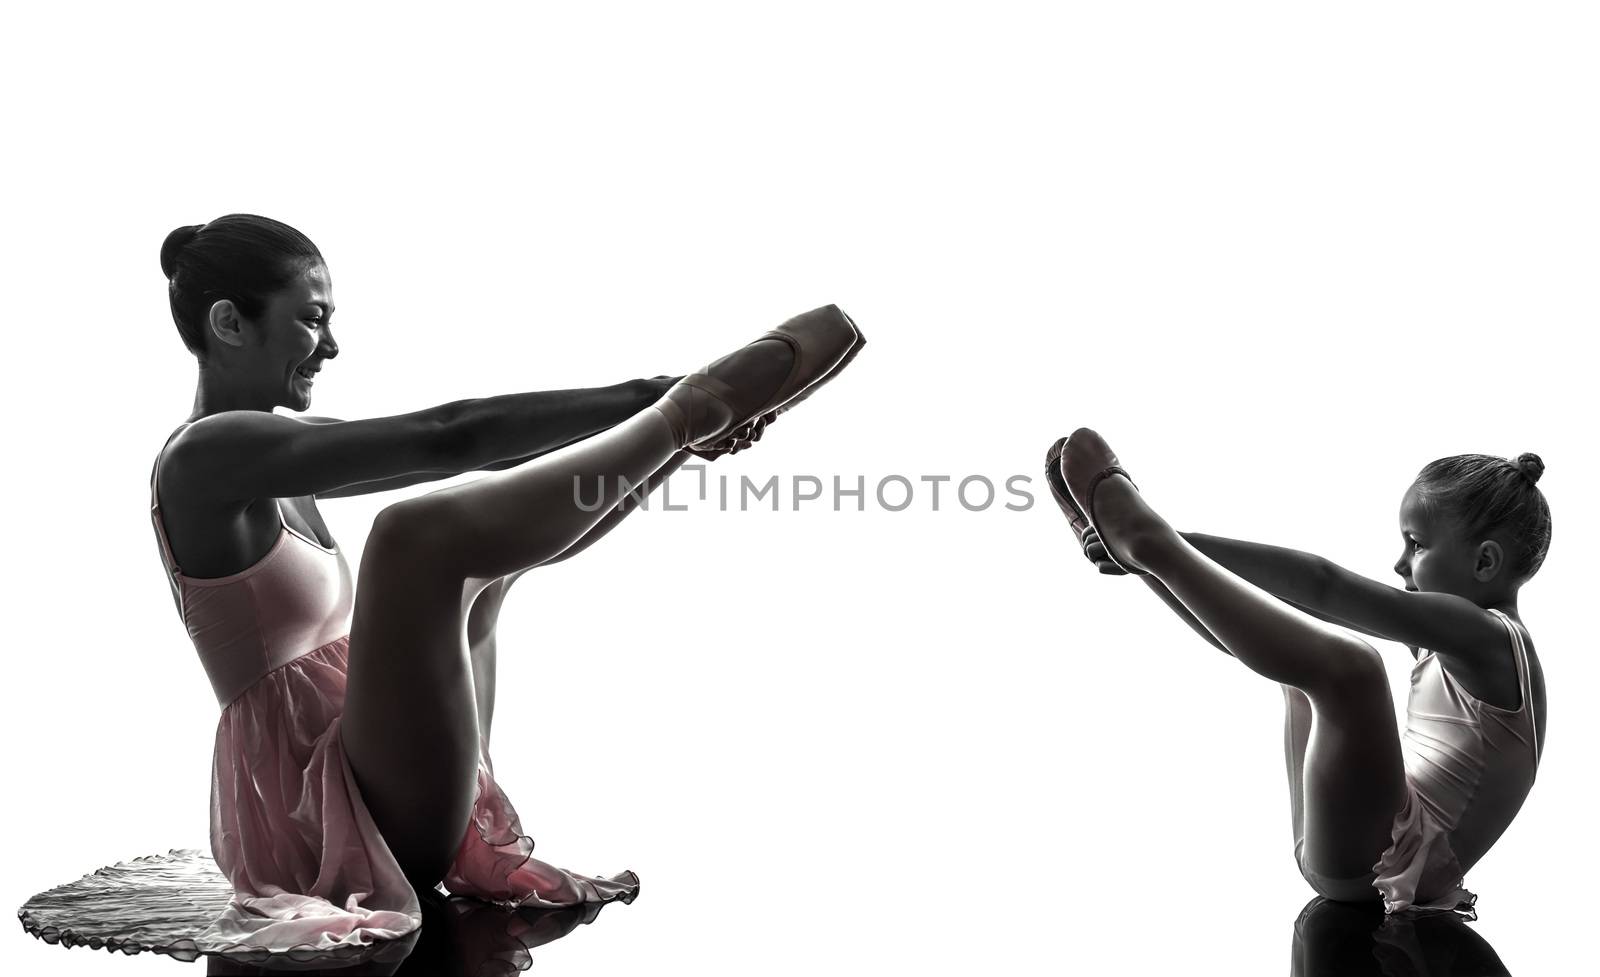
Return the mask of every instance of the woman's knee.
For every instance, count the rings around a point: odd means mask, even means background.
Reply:
[[[451,549],[453,515],[448,504],[437,501],[428,495],[390,504],[377,514],[368,537],[367,547],[374,550],[385,562],[414,567],[439,568],[445,563]]]

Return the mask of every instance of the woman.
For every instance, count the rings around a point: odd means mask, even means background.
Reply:
[[[848,318],[832,305],[799,317],[691,376],[455,402],[402,415],[353,421],[278,416],[276,407],[307,411],[319,373],[340,352],[330,326],[335,307],[327,268],[314,244],[292,227],[259,216],[231,215],[171,232],[161,251],[174,320],[200,371],[193,411],[159,453],[152,475],[152,518],[177,605],[224,710],[217,732],[211,816],[213,854],[235,889],[235,901],[198,942],[208,952],[358,945],[407,933],[421,920],[414,891],[443,882],[455,893],[535,907],[631,900],[638,884],[630,872],[613,880],[575,875],[533,859],[512,807],[494,782],[486,750],[493,703],[494,623],[506,586],[525,570],[571,557],[608,531],[692,452],[711,457],[751,444],[766,423],[840,371],[864,343]],[[501,473],[396,503],[376,516],[355,583],[317,508],[318,500],[389,490],[479,469]]]
[[[1513,461],[1479,454],[1441,459],[1425,467],[1401,500],[1403,551],[1393,569],[1405,581],[1404,591],[1365,578],[1308,553],[1173,530],[1142,497],[1103,438],[1085,428],[1051,447],[1045,464],[1052,491],[1090,559],[1105,572],[1138,574],[1201,635],[1253,671],[1282,685],[1287,702],[1286,747],[1297,863],[1310,886],[1324,898],[1349,902],[1383,901],[1385,911],[1458,910],[1470,914],[1476,897],[1463,888],[1464,875],[1490,848],[1516,816],[1534,781],[1543,743],[1545,696],[1543,672],[1517,608],[1519,590],[1541,566],[1552,534],[1549,508],[1537,486],[1544,463],[1528,453]],[[1404,736],[1396,729],[1386,673],[1377,652],[1363,640],[1324,621],[1408,645],[1416,657]]]

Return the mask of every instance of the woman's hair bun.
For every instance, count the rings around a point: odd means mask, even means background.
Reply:
[[[174,229],[166,238],[161,248],[160,257],[162,271],[169,280],[175,276],[178,254],[195,236],[204,225],[188,225]]]
[[[1545,466],[1542,460],[1536,453],[1524,453],[1515,458],[1514,465],[1531,483],[1536,484],[1544,472]]]

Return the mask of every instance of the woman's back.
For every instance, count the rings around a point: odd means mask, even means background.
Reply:
[[[276,539],[262,557],[243,569],[225,575],[201,577],[184,573],[173,552],[159,498],[161,458],[159,454],[152,476],[152,521],[183,620],[219,701],[225,706],[267,673],[348,633],[353,599],[353,580],[342,554],[295,530],[283,516],[281,505],[273,500],[280,519]]]

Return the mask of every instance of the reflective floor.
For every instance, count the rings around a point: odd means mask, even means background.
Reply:
[[[1492,947],[1467,921],[1452,913],[1438,913],[1413,918],[1386,917],[1378,906],[1361,906],[1332,902],[1319,897],[1308,904],[1294,923],[1291,977],[1486,977],[1509,974]]]
[[[1291,977],[1497,977],[1511,973],[1485,935],[1483,926],[1450,914],[1386,918],[1378,908],[1312,900],[1293,918],[1268,919],[1266,913],[1227,913],[1204,922],[1187,915],[1171,918],[1167,929],[1140,913],[1121,916],[1144,933],[1139,940],[1052,939],[1039,928],[979,925],[989,913],[965,909],[946,915],[943,945],[949,954],[940,964],[936,946],[900,943],[894,916],[878,917],[879,929],[866,920],[819,911],[809,919],[790,919],[780,928],[789,935],[736,967],[723,948],[743,942],[738,925],[740,905],[718,907],[716,928],[708,934],[706,914],[681,904],[660,910],[689,910],[670,930],[686,944],[642,936],[633,924],[657,913],[638,907],[609,911],[594,928],[583,926],[585,909],[507,911],[475,901],[431,895],[423,901],[424,924],[418,934],[357,958],[243,962],[213,958],[189,965],[147,953],[136,957],[38,944],[31,965],[52,973],[200,972],[219,975],[299,973],[499,977],[532,969],[541,974],[640,973],[836,972],[875,973],[896,959],[929,965],[910,968],[919,973],[1065,973],[1094,972],[1227,974],[1288,972]],[[1539,940],[1557,952],[1519,973],[1585,972],[1551,942]],[[550,945],[580,929],[585,933],[572,953],[556,954]],[[978,965],[963,950],[969,942],[985,945],[989,966]],[[1077,922],[1058,919],[1060,937],[1079,933]],[[1283,927],[1288,927],[1291,947],[1287,969],[1282,965]],[[1117,917],[1102,920],[1101,936],[1117,933]],[[854,953],[826,952],[831,940]],[[1528,963],[1528,940],[1512,940],[1521,945],[1523,962]],[[1536,964],[1565,960],[1555,971]]]
[[[239,963],[215,957],[207,961],[207,975],[244,975],[290,973],[363,974],[423,977],[499,977],[530,969],[535,949],[568,935],[581,925],[593,907],[546,910],[533,909],[505,910],[472,900],[429,895],[422,900],[424,921],[419,933],[384,949],[375,959],[371,953],[346,961],[324,959],[313,963],[277,962],[270,965]]]

